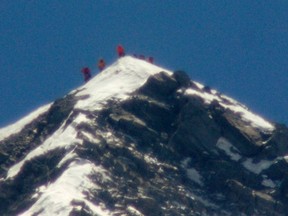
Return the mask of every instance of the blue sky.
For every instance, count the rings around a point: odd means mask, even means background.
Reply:
[[[63,96],[83,83],[80,70],[84,65],[94,69],[93,74],[97,74],[96,63],[100,57],[104,57],[109,65],[116,60],[115,46],[119,43],[123,44],[129,54],[137,53],[155,57],[156,64],[172,70],[180,69],[188,72],[191,78],[219,91],[243,103],[253,111],[272,121],[288,124],[288,84],[288,0],[282,0],[185,0],[181,1],[163,0],[127,0],[123,1],[109,0],[0,0],[0,7],[0,94],[0,127],[12,123],[40,106]]]

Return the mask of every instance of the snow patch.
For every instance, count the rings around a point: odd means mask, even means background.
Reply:
[[[30,123],[39,116],[44,113],[48,111],[52,104],[52,103],[45,105],[32,112],[28,115],[15,123],[8,126],[0,129],[0,141],[12,135],[20,132],[26,125]]]
[[[197,87],[198,88],[202,90],[204,87],[204,85],[198,82],[193,82]]]
[[[135,216],[144,216],[144,214],[143,214],[138,210],[134,207],[132,206],[128,206],[127,209],[128,212]]]
[[[100,139],[98,139],[94,137],[92,137],[94,136],[89,133],[84,131],[81,132],[89,142],[94,143],[100,143]]]
[[[204,186],[204,184],[202,180],[203,178],[199,172],[194,168],[188,168],[188,164],[189,164],[191,160],[190,158],[188,158],[184,159],[181,163],[181,167],[185,169],[186,169],[186,173],[189,179],[190,179],[194,182],[200,185],[200,186]]]
[[[254,173],[257,174],[261,173],[262,171],[269,168],[274,162],[272,159],[272,161],[266,160],[262,160],[257,163],[255,163],[254,164],[253,159],[249,158],[247,159],[242,163],[245,168]]]
[[[189,88],[189,90],[188,88],[185,92],[186,95],[194,95],[198,96],[202,98],[206,104],[210,104],[213,100],[217,100],[220,99],[216,96],[207,92],[201,92],[197,90]]]
[[[103,216],[110,215],[107,211],[103,210],[101,207],[96,205],[88,200],[84,194],[84,193],[88,194],[90,189],[95,188],[95,184],[88,178],[91,173],[99,173],[104,176],[106,175],[106,171],[101,167],[97,167],[89,161],[81,159],[77,161],[72,162],[69,166],[57,180],[53,183],[47,186],[41,186],[38,190],[39,195],[34,195],[34,197],[39,196],[39,199],[26,211],[19,215],[24,216],[36,215],[38,211],[44,216],[57,215],[68,216],[73,209],[74,208],[72,204],[74,200],[76,200],[84,203],[92,210],[94,214]]]
[[[153,156],[149,154],[145,154],[144,157],[145,162],[149,164],[158,166],[160,171],[161,169],[162,171],[162,167],[164,167],[168,169],[177,170],[177,167],[174,166],[166,163],[159,162],[156,157],[153,157]],[[138,154],[141,158],[141,153],[135,151],[135,150],[131,150],[134,152],[132,153],[136,155]]]
[[[183,168],[187,168],[189,163],[191,162],[191,158],[187,158],[182,161],[181,162],[181,167]]]
[[[195,182],[201,186],[203,186],[204,185],[202,181],[202,177],[199,172],[195,169],[193,168],[188,169],[186,170],[188,178]]]
[[[252,158],[243,158],[239,153],[238,149],[231,144],[228,140],[222,137],[220,138],[219,138],[216,144],[217,147],[225,152],[226,155],[230,157],[231,160],[236,161],[236,162],[241,160],[243,166],[248,170],[253,173],[258,174],[262,172],[264,170],[269,168],[275,161],[273,160],[262,160],[257,163],[254,163]],[[267,181],[263,181],[263,184],[269,184],[269,183],[268,179]]]
[[[275,188],[276,186],[276,184],[270,179],[263,179],[263,180],[261,184],[266,187]]]
[[[239,161],[242,158],[240,154],[237,153],[239,153],[238,149],[231,144],[228,140],[222,137],[220,137],[217,142],[216,145],[217,147],[225,152],[227,156],[229,156],[231,160],[235,161]]]

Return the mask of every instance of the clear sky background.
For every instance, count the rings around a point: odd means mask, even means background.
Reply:
[[[186,71],[192,79],[209,86],[243,103],[253,111],[267,119],[273,121],[288,124],[288,0],[206,0],[107,0],[0,0],[0,127],[14,122],[40,106],[63,96],[83,83],[82,75],[79,70],[84,66],[88,66],[94,70],[93,75],[97,72],[96,63],[100,57],[104,57],[109,65],[116,60],[115,46],[119,43],[123,44],[129,54],[137,53],[155,57],[156,64],[171,70],[176,70],[180,69]]]

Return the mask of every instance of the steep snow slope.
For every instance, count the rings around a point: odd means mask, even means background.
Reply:
[[[21,216],[29,216],[41,211],[41,215],[69,215],[73,208],[70,202],[82,202],[86,204],[95,214],[103,216],[109,215],[109,213],[102,210],[100,206],[97,206],[86,199],[83,192],[88,193],[89,189],[95,189],[95,186],[88,177],[92,173],[98,173],[101,175],[105,175],[105,171],[102,167],[97,167],[92,163],[86,160],[77,160],[72,162],[69,166],[59,178],[54,182],[49,185],[45,186],[41,186],[37,191],[33,198],[38,198],[37,202],[28,210],[21,214]]]

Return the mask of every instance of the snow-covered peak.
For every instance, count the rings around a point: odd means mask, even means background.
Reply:
[[[115,63],[97,75],[87,83],[73,91],[71,93],[79,92],[75,95],[80,98],[75,108],[85,110],[98,110],[102,108],[109,99],[124,100],[134,91],[145,83],[149,76],[164,71],[172,75],[172,72],[147,62],[130,56],[126,56],[117,60]],[[52,103],[39,108],[20,120],[6,127],[0,129],[0,141],[8,137],[21,131],[24,127],[35,119],[40,115],[48,111],[52,104]],[[84,98],[84,100],[80,99]]]
[[[163,71],[172,74],[172,72],[152,64],[143,60],[137,59],[130,56],[125,57],[121,58],[112,65],[106,69],[96,76],[85,85],[77,89],[78,93],[75,95],[77,96],[85,98],[85,100],[81,100],[76,104],[75,108],[81,109],[92,110],[97,110],[101,109],[104,104],[110,99],[122,100],[126,99],[129,95],[131,93],[143,85],[150,76]]]
[[[114,64],[95,76],[87,83],[74,90],[67,96],[52,104],[44,106],[13,125],[0,130],[0,141],[11,134],[19,132],[20,136],[24,137],[26,132],[36,131],[37,121],[45,122],[54,129],[38,135],[33,140],[35,146],[18,157],[11,157],[13,162],[4,167],[0,182],[5,186],[6,182],[15,182],[27,174],[29,179],[35,178],[33,191],[25,197],[30,197],[31,204],[18,215],[71,215],[75,212],[88,212],[92,215],[117,215],[121,214],[146,215],[147,208],[152,204],[152,209],[157,207],[162,196],[153,197],[149,195],[160,192],[164,195],[173,191],[177,200],[173,197],[159,207],[165,212],[183,212],[183,215],[189,215],[190,198],[198,206],[203,205],[214,210],[219,206],[209,202],[210,197],[206,197],[206,188],[220,181],[219,185],[224,184],[217,177],[222,175],[222,169],[218,169],[216,162],[215,170],[207,170],[206,161],[207,156],[218,157],[219,161],[233,162],[232,170],[235,163],[239,163],[240,174],[249,175],[249,171],[254,174],[262,175],[263,179],[258,180],[265,187],[273,188],[277,186],[277,181],[273,182],[263,171],[267,170],[275,164],[275,160],[268,160],[260,155],[254,162],[254,157],[245,156],[254,154],[254,145],[257,149],[259,144],[251,140],[251,151],[249,142],[238,143],[238,134],[225,137],[235,125],[227,125],[228,131],[222,124],[217,125],[217,118],[227,117],[211,112],[208,108],[205,117],[215,118],[215,127],[206,127],[208,122],[202,122],[202,116],[196,116],[194,110],[183,109],[187,104],[182,102],[190,99],[198,105],[198,101],[193,99],[200,96],[203,100],[203,108],[207,108],[205,104],[211,105],[216,101],[217,107],[222,106],[232,120],[236,119],[241,127],[235,129],[244,130],[248,128],[257,138],[258,129],[268,133],[274,131],[274,126],[260,117],[252,113],[242,104],[216,91],[205,88],[202,84],[190,81],[189,77],[182,73],[172,72],[145,61],[128,56],[116,60]],[[148,78],[160,72],[166,73],[148,82],[143,89],[151,87],[152,93],[148,91],[147,97],[135,98],[130,96],[142,91],[135,91],[144,85]],[[137,99],[142,99],[144,105],[149,103],[148,109],[135,109],[131,112],[125,109],[125,103],[135,107],[139,104]],[[180,171],[182,180],[183,169],[186,169],[189,182],[186,190],[186,185],[181,183],[173,188],[177,183],[179,174],[174,174]],[[177,165],[177,161],[170,163],[174,153],[181,154],[186,151],[185,156],[189,157]],[[201,155],[205,155],[205,164],[202,168],[201,160],[194,166],[194,153],[200,159]],[[110,100],[125,102],[107,109]],[[157,81],[161,90],[168,90],[173,93],[167,97],[166,91],[160,91],[153,86]],[[180,116],[188,116],[193,115],[191,119],[183,119],[189,123],[182,124]],[[143,176],[150,172],[157,174],[151,179]],[[142,141],[149,137],[149,142],[145,142],[149,151],[144,148]],[[192,193],[191,188],[191,183],[200,187]],[[156,192],[144,189],[154,184]],[[18,143],[24,146],[29,144],[25,139]],[[170,190],[157,190],[162,184]],[[215,177],[210,185],[210,177],[212,172]],[[169,160],[164,160],[163,153],[168,155]],[[7,198],[13,195],[9,188]],[[38,165],[42,161],[46,162],[43,167]],[[3,145],[10,144],[9,138]],[[179,97],[174,91],[184,95]],[[17,142],[16,150],[21,150]],[[115,207],[111,207],[111,201],[115,203]],[[162,138],[153,140],[158,135]],[[148,184],[141,184],[147,179]],[[34,160],[36,173],[30,166],[34,168]],[[138,164],[141,160],[140,171]],[[213,139],[218,142],[212,144]],[[286,155],[283,160],[288,160]],[[142,167],[146,172],[141,172]],[[169,145],[169,151],[165,148]],[[27,125],[32,122],[31,127]],[[129,131],[131,127],[134,131]]]
[[[106,102],[111,99],[116,100],[124,100],[130,96],[128,95],[143,85],[150,76],[163,71],[169,74],[173,74],[171,72],[145,61],[128,56],[121,58],[112,65],[93,78],[87,83],[75,90],[71,92],[71,94],[77,92],[76,97],[78,100],[74,108],[75,109],[94,111],[102,109]],[[22,160],[10,168],[7,175],[7,178],[12,178],[18,174],[25,162],[54,149],[64,146],[68,147],[82,142],[76,138],[77,132],[73,126],[65,127],[62,125],[59,129],[39,146],[32,151]],[[14,131],[19,132],[26,125],[36,118],[42,113],[48,110],[51,105],[47,105],[33,112],[27,117],[11,126],[0,130],[4,132],[9,132],[7,136]],[[79,114],[79,115],[72,123],[76,125],[82,122],[87,122],[88,120],[83,114]],[[4,133],[0,137],[0,138],[5,135]]]

